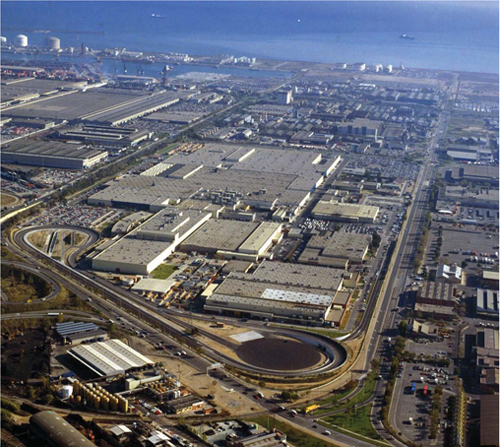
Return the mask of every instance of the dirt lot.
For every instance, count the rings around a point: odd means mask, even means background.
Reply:
[[[28,240],[32,245],[41,250],[43,250],[45,246],[47,239],[48,235],[53,232],[46,230],[41,230],[32,233],[28,236]]]
[[[229,412],[234,416],[251,413],[253,407],[257,413],[259,408],[254,406],[255,402],[248,398],[224,389],[221,383],[209,377],[204,373],[199,372],[179,359],[170,355],[167,353],[163,354],[156,350],[147,342],[142,339],[135,337],[128,337],[129,345],[156,362],[163,362],[167,369],[178,377],[180,381],[195,393],[205,398],[209,393],[216,397],[214,400],[220,408]]]

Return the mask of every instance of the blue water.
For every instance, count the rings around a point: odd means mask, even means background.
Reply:
[[[17,2],[1,1],[1,26],[16,29],[2,32],[10,40],[23,28],[88,30],[103,32],[107,35],[51,33],[61,38],[62,45],[79,47],[81,43],[93,48],[122,47],[133,50],[185,52],[193,54],[213,54],[228,53],[236,56],[326,62],[360,62],[398,65],[402,62],[411,68],[430,68],[495,73],[499,73],[499,6],[497,2],[232,2]],[[46,35],[27,32],[22,32],[28,35],[30,43],[40,44]],[[398,37],[404,33],[414,36],[416,40],[403,40]],[[166,19],[151,19],[152,13],[164,15]]]

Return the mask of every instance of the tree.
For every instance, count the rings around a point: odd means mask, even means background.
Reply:
[[[401,337],[406,337],[408,328],[408,325],[406,321],[405,320],[401,320],[398,326],[399,335],[400,333]]]
[[[265,381],[261,379],[260,381],[259,379],[258,385],[260,388],[264,388],[266,387],[266,383]]]

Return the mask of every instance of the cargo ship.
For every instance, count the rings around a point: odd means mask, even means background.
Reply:
[[[151,18],[164,19],[165,19],[165,16],[160,14],[153,14],[155,13],[151,14]]]
[[[399,39],[415,40],[415,38],[406,34],[403,34],[399,36],[401,38]]]

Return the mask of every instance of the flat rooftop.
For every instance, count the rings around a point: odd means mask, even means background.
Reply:
[[[308,248],[317,249],[322,249],[322,256],[343,258],[341,259],[361,258],[364,256],[372,239],[370,235],[344,232],[345,231],[338,231],[331,234],[323,236],[319,235],[315,235],[312,237],[307,245]]]
[[[97,255],[93,260],[112,261],[119,263],[134,265],[147,265],[163,253],[172,245],[172,241],[154,241],[138,239],[132,236],[126,236]]]
[[[191,230],[203,221],[209,219],[210,213],[205,213],[195,210],[184,210],[180,211],[172,208],[165,208],[159,212],[140,227],[136,233],[139,238],[170,240],[176,240]]]
[[[133,286],[132,285],[132,290],[138,292],[146,291],[150,291],[156,293],[165,293],[169,291],[177,281],[175,280],[165,279],[165,280],[150,278],[143,278]]]
[[[256,270],[253,274],[233,273],[236,277],[244,279],[250,279],[255,278],[256,281],[298,286],[304,288],[310,288],[322,290],[336,291],[339,290],[342,280],[343,270],[331,269],[330,268],[278,262],[264,261]]]
[[[245,222],[220,219],[211,219],[192,235],[187,238],[181,245],[181,248],[188,247],[199,247],[203,252],[203,249],[210,250],[237,251],[240,246],[257,228],[260,224],[252,222]]]
[[[314,214],[342,218],[375,219],[379,211],[379,207],[373,206],[362,205],[333,202],[320,201],[314,208],[312,212]]]
[[[37,140],[23,139],[8,143],[2,144],[1,153],[8,154],[20,154],[43,157],[54,157],[76,159],[87,160],[105,153],[99,150],[93,149],[81,144],[76,145],[49,141]]]

